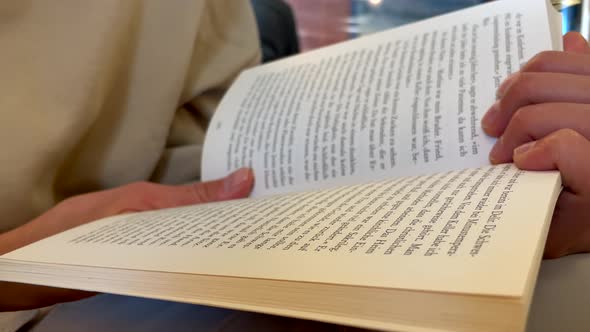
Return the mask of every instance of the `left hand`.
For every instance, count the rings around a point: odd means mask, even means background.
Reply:
[[[235,199],[248,197],[254,182],[254,176],[251,169],[243,168],[224,178],[213,181],[196,183],[187,185],[171,186],[147,182],[137,182],[112,189],[89,193],[68,198],[35,219],[24,225],[6,233],[0,235],[0,255],[31,243],[80,225],[99,219],[124,213],[154,210],[174,207]]]
[[[175,186],[169,186],[144,182],[131,184],[112,189],[72,197],[62,202],[30,222],[9,232],[0,234],[0,255],[60,232],[98,219],[129,212],[144,211],[233,199],[244,198],[250,194],[254,180],[253,172],[249,169],[240,169],[229,176],[218,180],[187,185]],[[7,282],[0,282],[0,311],[14,311],[45,307],[57,303],[77,300],[95,294],[81,291],[23,284]]]
[[[545,258],[555,258],[570,254],[590,251],[590,48],[582,36],[576,33],[569,33],[563,37],[565,52],[542,52],[529,61],[520,71],[507,78],[498,89],[498,100],[483,118],[482,123],[483,129],[488,135],[499,138],[490,154],[490,161],[494,164],[513,162],[521,169],[532,170],[559,170],[562,176],[564,189],[559,198],[554,214],[545,250]]]

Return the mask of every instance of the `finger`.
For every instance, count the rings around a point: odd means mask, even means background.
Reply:
[[[486,114],[482,120],[482,127],[487,134],[494,137],[499,137],[504,131],[514,113],[520,108],[532,104],[555,102],[582,103],[590,103],[590,96],[587,92],[590,88],[590,76],[555,73],[531,73],[525,72],[516,75],[513,82],[507,90],[504,96],[494,104]]]
[[[578,32],[569,32],[563,37],[564,47],[564,51],[569,52],[583,54],[590,54],[590,47],[588,43],[584,37]]]
[[[142,183],[137,183],[126,186],[119,192],[116,206],[121,209],[115,213],[131,212],[151,210],[219,201],[243,198],[248,196],[253,186],[254,181],[254,177],[251,169],[243,168],[236,171],[224,178],[212,181],[179,186],[170,186],[144,182]]]
[[[248,168],[242,168],[234,172],[227,177],[222,179],[185,186],[188,191],[192,193],[195,200],[190,204],[194,204],[218,201],[236,199],[248,197],[253,187],[254,181],[254,176],[252,170]]]
[[[545,51],[536,55],[521,68],[520,72],[542,72],[565,73],[584,75],[590,75],[590,54],[569,53],[554,51]],[[510,79],[515,76],[511,76],[501,84],[497,91],[500,97],[511,83]]]
[[[498,164],[511,162],[514,149],[528,142],[537,140],[561,129],[568,128],[573,129],[588,139],[590,139],[590,105],[586,104],[554,103],[545,103],[541,104],[529,105],[521,108],[513,115],[506,129],[490,153],[490,161],[494,164]]]
[[[514,150],[513,160],[517,167],[527,170],[559,170],[561,174],[563,185],[571,192],[575,194],[580,193],[590,188],[590,149],[590,141],[576,131],[569,129],[561,129],[537,141],[533,141],[521,146]]]
[[[583,36],[577,32],[568,32],[564,37],[564,50],[567,52],[555,51],[548,51],[540,52],[531,59],[521,68],[519,72],[543,72],[568,73],[582,75],[590,75],[590,58],[587,56],[590,55],[590,46]],[[517,73],[514,73],[506,78],[497,91],[497,96],[499,100],[504,94],[509,86],[512,84]]]
[[[577,32],[569,32],[564,37],[564,50],[567,52],[551,51],[541,52],[528,61],[526,65],[518,72],[514,73],[506,78],[496,91],[497,99],[502,99],[511,86],[518,80],[520,73],[543,72],[562,73],[580,75],[590,75],[590,46],[583,36]],[[496,128],[495,119],[495,114],[488,114],[497,111],[498,105],[494,105],[486,114],[482,120],[482,124],[486,133],[498,137],[500,128]]]

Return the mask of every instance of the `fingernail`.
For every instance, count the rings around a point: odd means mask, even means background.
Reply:
[[[489,155],[490,162],[493,164],[497,164],[499,160],[498,155],[500,153],[502,144],[502,137],[500,137],[500,138],[493,147]]]
[[[535,146],[536,142],[537,141],[532,141],[518,147],[514,150],[514,155],[521,155],[532,149]]]
[[[224,183],[224,191],[226,194],[230,194],[244,191],[243,190],[243,186],[250,181],[251,170],[247,168],[241,168],[231,174],[228,178]]]
[[[485,114],[482,120],[482,125],[483,129],[487,132],[489,132],[488,129],[492,127],[497,117],[498,111],[499,113],[499,101],[496,101]]]
[[[508,76],[501,84],[497,90],[496,95],[496,99],[501,99],[505,94],[516,78],[518,74],[519,73],[513,73]]]

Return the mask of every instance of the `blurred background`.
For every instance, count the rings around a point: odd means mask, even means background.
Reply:
[[[292,8],[295,18],[301,51],[309,50],[364,35],[434,16],[486,2],[492,0],[285,0]],[[588,24],[588,0],[552,0],[555,7],[562,11],[564,18],[563,32],[574,30],[582,32],[587,39],[590,28]]]

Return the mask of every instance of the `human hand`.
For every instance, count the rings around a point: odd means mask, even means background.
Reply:
[[[26,245],[91,221],[123,213],[151,210],[241,198],[247,197],[252,189],[254,178],[251,169],[241,169],[220,180],[179,186],[168,186],[144,182],[127,185],[113,189],[86,194],[67,199],[29,223],[4,234],[0,234],[0,254],[6,253]],[[93,295],[93,293],[47,287],[4,282],[0,282],[0,311],[15,311],[43,307],[58,303],[76,300]]]
[[[485,115],[482,121],[483,129],[488,135],[499,138],[490,154],[490,161],[494,164],[514,162],[517,167],[528,170],[560,170],[564,187],[557,203],[545,249],[545,258],[555,258],[575,253],[590,252],[590,48],[582,36],[576,33],[568,33],[564,38],[564,52],[542,52],[529,61],[519,72],[507,78],[498,89],[498,100]]]
[[[226,177],[215,181],[176,186],[169,186],[146,182],[139,182],[112,189],[75,196],[65,200],[34,220],[10,232],[3,234],[0,240],[0,254],[5,253],[20,247],[66,230],[95,220],[123,213],[151,210],[248,197],[254,183],[253,172],[249,169],[240,169]]]

